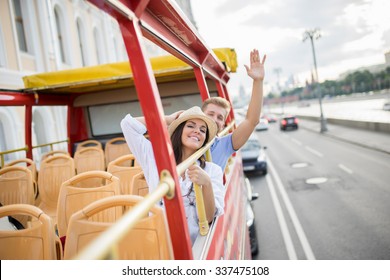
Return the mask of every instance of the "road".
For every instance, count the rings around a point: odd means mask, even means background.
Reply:
[[[291,259],[301,259],[350,260],[361,259],[365,260],[390,259],[390,154],[369,149],[332,138],[301,128],[296,131],[280,131],[277,123],[271,125],[268,131],[256,132],[262,144],[267,147],[269,170],[268,175],[247,174],[256,192],[260,194],[259,198],[253,202],[256,219],[257,233],[261,252],[254,258],[264,260]]]

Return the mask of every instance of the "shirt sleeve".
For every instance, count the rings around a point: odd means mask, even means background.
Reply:
[[[209,172],[208,173],[210,177],[213,189],[216,209],[215,216],[219,216],[223,214],[224,212],[224,205],[225,189],[223,183],[223,173],[221,168],[217,165],[213,163],[209,162],[207,162]]]
[[[135,157],[144,172],[144,174],[150,189],[150,191],[153,191],[157,185],[159,180],[157,168],[155,160],[152,146],[150,141],[143,136],[147,131],[146,127],[142,123],[135,119],[128,113],[121,122],[121,128],[127,143],[129,147],[131,152]]]

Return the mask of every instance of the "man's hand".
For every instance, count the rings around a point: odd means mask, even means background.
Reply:
[[[263,80],[264,78],[265,73],[264,68],[264,64],[266,59],[266,55],[264,55],[262,61],[260,61],[260,58],[259,53],[257,49],[254,49],[250,54],[250,68],[246,65],[244,65],[247,71],[248,76],[249,76],[254,80]]]

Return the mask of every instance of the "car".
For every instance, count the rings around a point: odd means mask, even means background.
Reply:
[[[278,119],[276,115],[272,114],[269,114],[265,115],[262,117],[268,120],[268,123],[273,123],[277,122]]]
[[[252,133],[247,141],[241,149],[241,153],[243,162],[243,168],[245,172],[260,172],[265,175],[267,172],[267,166],[266,155],[265,151],[266,147],[262,147],[255,133]]]
[[[383,105],[383,110],[388,111],[390,111],[390,100],[386,101]]]
[[[287,116],[283,116],[280,120],[280,128],[281,130],[292,129],[298,129],[298,119],[296,116],[288,115]]]
[[[256,127],[256,131],[267,130],[268,130],[269,124],[268,125],[268,120],[264,118],[260,118],[259,122]]]
[[[253,188],[248,178],[246,178],[245,181],[247,189],[247,201],[246,222],[248,227],[250,242],[250,247],[252,256],[254,256],[258,254],[259,250],[259,243],[257,237],[255,219],[255,213],[253,209],[253,204],[252,202],[258,198],[259,194],[253,192]]]

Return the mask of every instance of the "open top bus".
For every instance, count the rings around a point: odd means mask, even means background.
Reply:
[[[13,152],[25,151],[25,157],[39,162],[40,158],[34,158],[33,150],[44,145],[54,146],[61,143],[67,143],[67,152],[73,157],[79,144],[87,140],[97,140],[104,148],[110,139],[123,136],[120,127],[120,120],[129,112],[135,116],[144,116],[148,130],[148,136],[152,144],[158,170],[161,175],[159,187],[155,191],[138,200],[137,204],[120,219],[89,244],[74,259],[85,259],[115,258],[114,252],[122,237],[136,225],[160,199],[164,198],[165,209],[164,216],[169,238],[169,245],[173,259],[251,259],[251,254],[246,216],[248,197],[247,183],[244,176],[242,162],[239,152],[232,156],[224,172],[224,181],[226,190],[224,215],[215,218],[207,234],[199,235],[192,247],[189,236],[178,183],[178,175],[190,165],[196,158],[176,166],[169,137],[163,116],[196,105],[201,106],[202,101],[212,96],[220,96],[230,101],[227,86],[231,72],[235,72],[237,65],[236,54],[233,49],[210,49],[203,41],[196,30],[173,1],[167,0],[133,1],[89,0],[94,4],[114,17],[119,23],[130,62],[108,64],[77,69],[38,74],[24,77],[25,88],[17,91],[0,90],[0,98],[1,106],[23,106],[25,119],[25,147],[10,151],[1,151],[2,169],[4,165],[4,155]],[[59,139],[51,143],[40,143],[34,146],[32,138],[33,114],[33,106],[64,106],[66,114],[66,139]],[[171,54],[166,56],[150,58],[146,54],[142,35]],[[227,133],[234,129],[234,113],[231,109],[225,130],[221,134]],[[210,145],[199,151],[196,155],[204,154]]]

